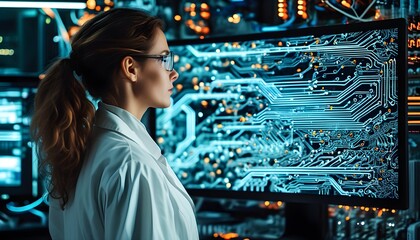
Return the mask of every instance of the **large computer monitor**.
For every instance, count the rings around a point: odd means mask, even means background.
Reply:
[[[0,76],[0,201],[11,201],[30,200],[39,196],[40,188],[38,180],[38,164],[33,149],[30,132],[30,122],[33,110],[34,98],[39,80],[37,77],[24,77]]]
[[[212,39],[175,41],[168,44],[175,55],[175,68],[180,74],[174,85],[171,108],[156,110],[156,140],[179,178],[191,195],[226,198],[281,200],[288,202],[304,202],[403,208],[407,207],[407,121],[406,114],[407,48],[406,25],[403,19],[390,20],[335,26],[330,26]]]

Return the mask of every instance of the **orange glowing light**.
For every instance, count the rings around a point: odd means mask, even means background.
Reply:
[[[78,25],[81,26],[86,22],[91,19],[96,15],[94,14],[90,14],[86,12],[84,12],[84,14],[78,21]]]
[[[343,0],[341,3],[344,7],[351,8],[351,6],[347,1]]]
[[[80,28],[79,26],[71,26],[68,31],[69,36],[71,37],[75,35],[78,31]]]
[[[210,6],[206,3],[202,3],[201,6],[202,9],[208,9],[209,7]]]
[[[408,42],[408,48],[410,48],[419,47],[420,45],[420,39],[409,39]]]
[[[420,30],[420,22],[418,22],[417,25],[414,23],[410,23],[408,27],[408,30],[411,31],[416,30]]]
[[[181,21],[182,17],[179,15],[175,15],[174,18],[175,21]]]
[[[233,22],[234,24],[238,24],[240,22],[240,18],[236,18],[238,19],[234,19]]]
[[[208,106],[208,102],[204,100],[201,102],[201,105],[206,108]]]
[[[178,92],[182,90],[183,89],[183,85],[182,84],[178,84],[177,83],[176,88]]]
[[[226,234],[220,233],[220,237],[222,237],[224,239],[229,240],[235,238],[237,238],[239,235],[236,233],[224,233]]]
[[[210,12],[201,12],[200,15],[203,19],[207,19],[206,20],[210,18],[211,15]]]
[[[203,27],[202,29],[202,33],[207,35],[208,33],[209,35],[210,29],[209,27],[208,27]]]
[[[96,3],[96,1],[94,0],[88,0],[86,3],[87,8],[92,10],[95,9]]]
[[[379,19],[381,17],[381,13],[380,9],[376,9],[374,19]]]
[[[203,29],[199,26],[196,26],[194,30],[198,33],[200,33],[202,30]]]

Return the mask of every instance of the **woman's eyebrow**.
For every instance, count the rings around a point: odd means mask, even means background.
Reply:
[[[159,54],[164,54],[168,55],[170,51],[168,50],[164,50]]]

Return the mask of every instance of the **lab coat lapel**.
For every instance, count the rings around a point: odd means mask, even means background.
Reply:
[[[139,128],[140,133],[137,134],[117,115],[111,112],[101,108],[96,111],[95,118],[95,125],[98,127],[107,129],[112,131],[116,131],[122,134],[135,142],[144,150],[151,156],[153,157],[171,184],[182,193],[189,202],[194,210],[195,208],[194,203],[183,187],[178,185],[174,179],[175,175],[171,176],[167,164],[166,158],[162,155],[158,146],[152,146],[152,143],[148,142],[146,138],[150,136],[146,130],[142,128]],[[145,136],[145,139],[140,138],[138,135]]]

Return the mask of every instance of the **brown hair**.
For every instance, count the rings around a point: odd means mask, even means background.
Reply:
[[[45,77],[40,84],[35,99],[35,110],[32,120],[31,129],[33,138],[36,144],[41,164],[40,168],[50,176],[50,183],[49,192],[51,197],[61,199],[63,209],[66,204],[76,185],[78,176],[84,161],[84,155],[93,124],[93,120],[95,111],[93,106],[86,96],[85,88],[93,98],[100,99],[112,98],[116,94],[112,77],[118,72],[119,64],[123,58],[135,52],[147,53],[152,46],[154,36],[156,29],[163,29],[163,22],[157,18],[138,10],[120,8],[101,13],[82,26],[71,42],[72,50],[70,57],[58,60],[47,70]],[[75,74],[81,76],[82,83],[76,79]]]

